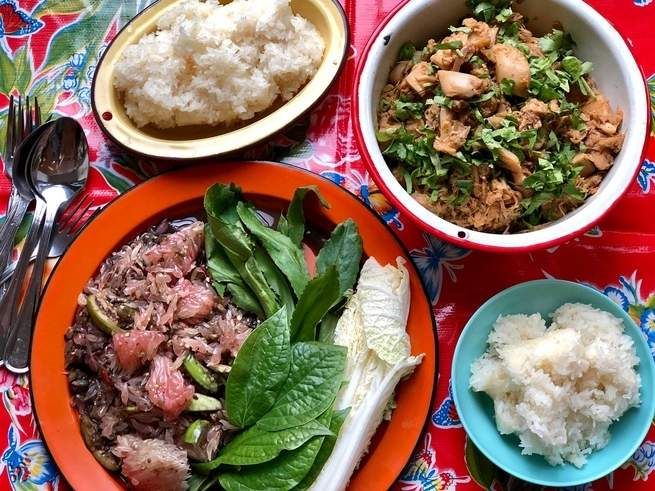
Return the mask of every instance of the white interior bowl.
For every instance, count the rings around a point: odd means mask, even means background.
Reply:
[[[377,127],[376,111],[380,95],[402,44],[410,40],[420,46],[430,38],[445,36],[449,25],[458,25],[461,18],[472,15],[464,0],[411,0],[403,4],[388,16],[373,35],[362,55],[355,81],[355,130],[362,156],[382,192],[403,212],[425,230],[464,247],[503,252],[513,252],[543,248],[563,242],[588,230],[608,211],[627,190],[638,172],[648,130],[648,102],[644,77],[622,37],[609,22],[582,0],[526,0],[514,7],[528,19],[528,27],[538,36],[551,30],[555,22],[561,23],[566,31],[570,32],[577,44],[576,53],[583,60],[593,62],[592,77],[614,108],[619,107],[625,114],[622,129],[625,133],[624,145],[597,193],[579,208],[560,219],[534,231],[509,234],[493,234],[464,229],[437,216],[414,200],[394,177],[381,152],[375,134]]]

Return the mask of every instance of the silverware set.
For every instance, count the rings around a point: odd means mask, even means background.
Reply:
[[[80,199],[66,213],[65,211],[85,186],[89,169],[88,146],[82,127],[73,119],[66,117],[41,122],[40,108],[35,98],[31,105],[29,97],[16,99],[10,96],[4,159],[5,172],[13,184],[5,220],[0,229],[0,361],[12,372],[25,373],[29,366],[29,352],[33,325],[41,295],[45,267],[48,259],[61,256],[86,221],[88,213],[93,207],[92,199]],[[33,204],[33,217],[18,260],[11,264],[11,255],[17,233],[28,209]],[[33,266],[29,275],[30,262]]]

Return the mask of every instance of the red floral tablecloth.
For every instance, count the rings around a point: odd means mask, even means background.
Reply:
[[[400,0],[344,0],[352,35],[349,56],[344,72],[328,96],[307,120],[244,156],[271,159],[310,169],[346,187],[379,213],[407,245],[427,287],[438,324],[439,350],[439,376],[432,409],[416,451],[397,482],[396,489],[446,491],[484,488],[495,490],[538,489],[517,481],[491,465],[467,440],[451,398],[449,379],[452,353],[460,331],[469,316],[486,298],[515,283],[543,277],[566,278],[595,286],[628,311],[642,330],[655,354],[655,138],[651,142],[643,167],[626,197],[598,227],[565,245],[530,254],[499,256],[464,250],[420,232],[392,207],[378,191],[361,163],[352,133],[350,92],[358,56],[372,30]],[[37,95],[44,111],[76,117],[86,128],[93,163],[87,192],[99,207],[163,168],[160,164],[135,158],[118,150],[103,137],[90,112],[90,84],[97,60],[114,34],[151,0],[0,0],[0,141],[4,141],[7,99],[10,92]],[[39,438],[31,406],[27,376],[14,376],[0,368],[0,488],[20,490],[54,489],[67,487]],[[616,25],[627,40],[650,82],[651,104],[655,107],[655,54],[652,29],[655,25],[655,3],[651,0],[590,0],[591,4]],[[636,453],[618,470],[595,483],[574,487],[575,491],[644,490],[655,489],[655,430],[651,432]],[[4,212],[9,185],[5,177],[0,177],[0,214]]]

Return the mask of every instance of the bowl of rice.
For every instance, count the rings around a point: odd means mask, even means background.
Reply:
[[[335,0],[161,0],[142,11],[116,36],[102,56],[94,76],[92,91],[92,107],[99,126],[115,143],[139,155],[176,160],[197,159],[228,154],[254,145],[277,133],[303,115],[321,99],[337,76],[345,59],[348,36],[347,24],[341,5]]]
[[[602,293],[590,287],[569,281],[546,279],[519,284],[495,295],[480,307],[469,320],[458,341],[452,364],[452,382],[454,402],[469,439],[486,457],[500,468],[522,480],[545,486],[563,487],[580,485],[601,478],[625,463],[643,442],[655,414],[655,363],[645,334],[626,311]]]

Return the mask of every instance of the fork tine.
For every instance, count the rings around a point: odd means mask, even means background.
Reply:
[[[23,140],[24,136],[24,119],[23,108],[22,97],[23,96],[19,95],[18,100],[18,108],[16,120],[16,146]]]
[[[25,131],[24,136],[27,136],[32,130],[32,119],[30,103],[30,96],[28,95],[26,96],[25,113],[25,124],[24,122]]]
[[[41,125],[41,112],[40,107],[38,103],[38,98],[34,96],[34,122],[37,127]]]
[[[9,105],[8,110],[6,131],[5,140],[5,150],[3,158],[6,170],[8,163],[12,158],[13,156],[14,138],[14,128],[15,110],[14,97],[12,93],[9,99]]]

